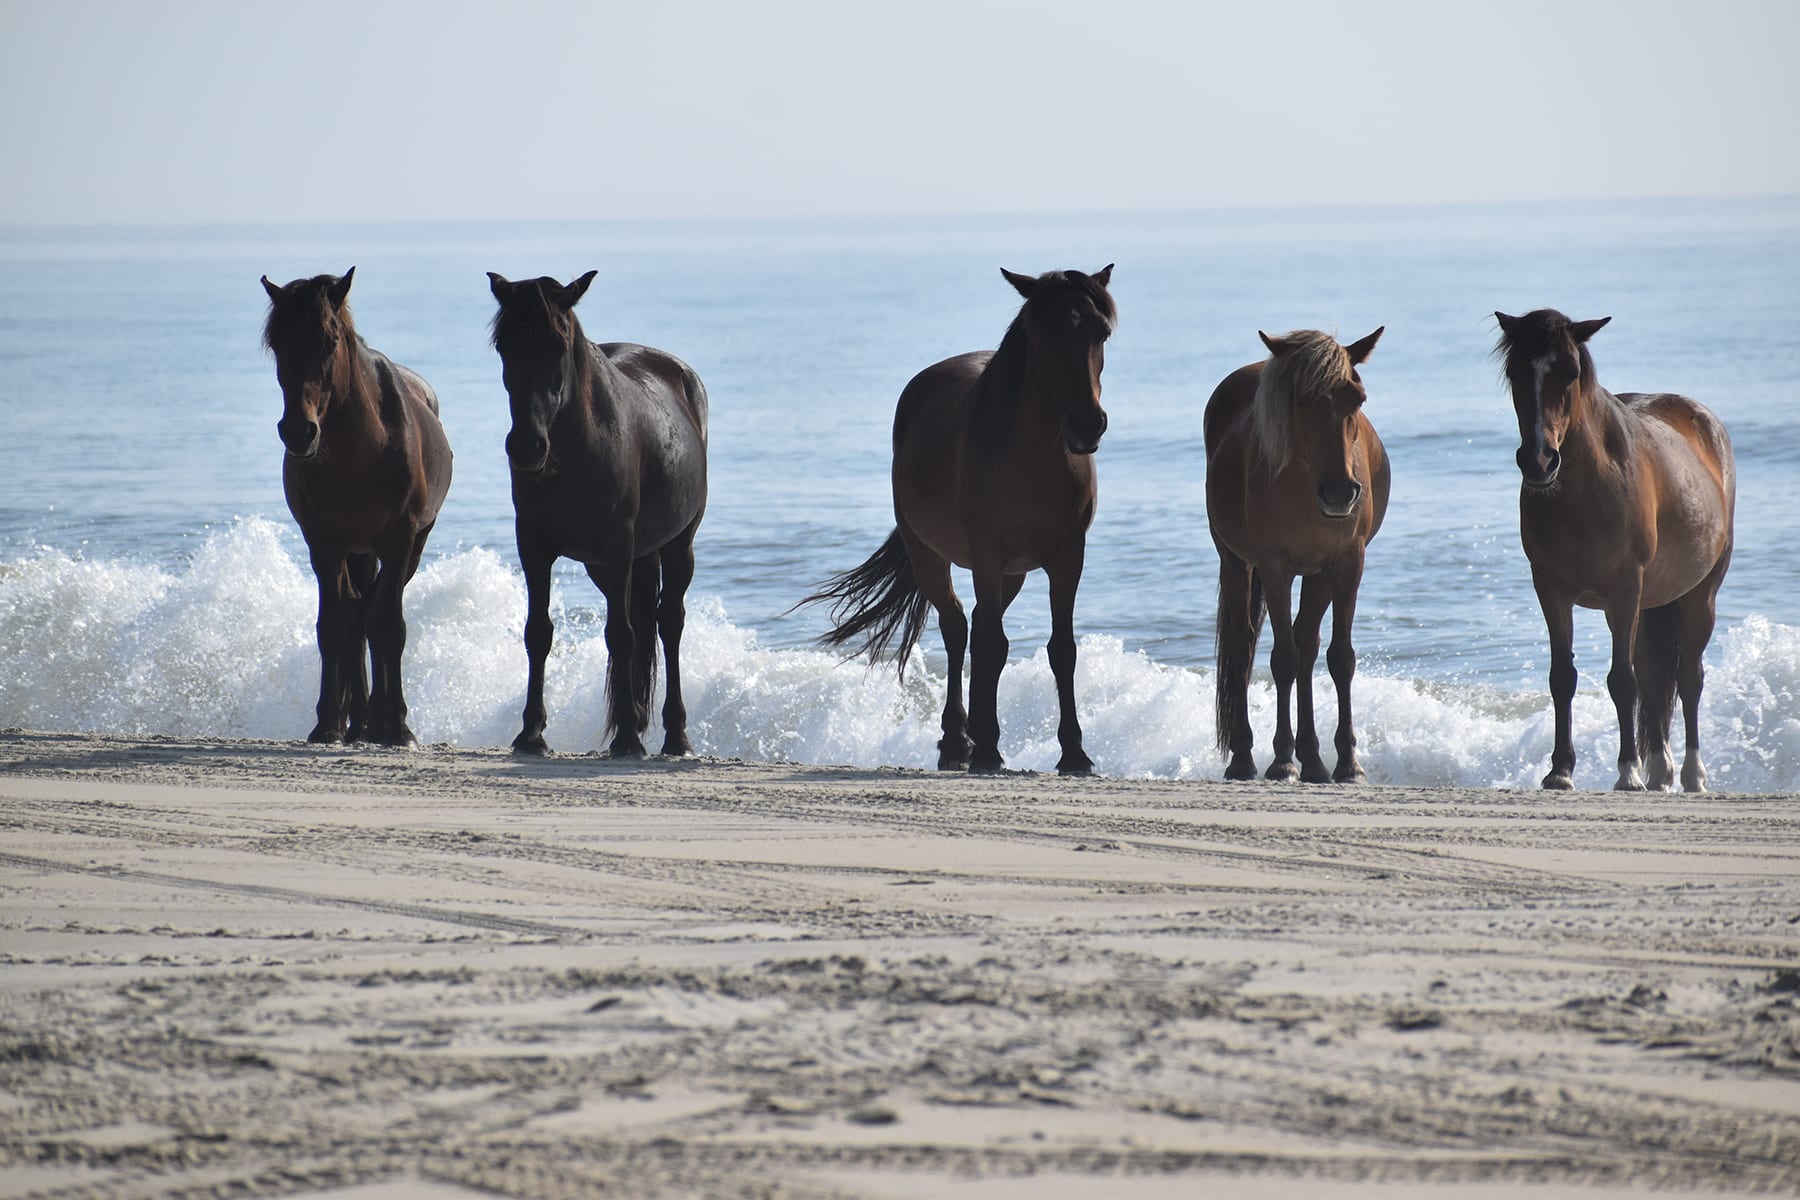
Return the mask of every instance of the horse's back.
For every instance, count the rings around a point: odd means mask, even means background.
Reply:
[[[1649,394],[1625,393],[1614,397],[1646,423],[1653,422],[1668,429],[1678,436],[1704,468],[1718,481],[1725,496],[1735,499],[1735,461],[1730,436],[1723,422],[1702,403],[1684,395],[1668,393]]]
[[[957,430],[956,415],[962,402],[968,395],[993,355],[993,351],[977,351],[957,355],[928,366],[916,374],[903,389],[896,406],[893,434],[896,456],[917,437],[930,441],[948,437]]]
[[[688,418],[702,445],[706,443],[709,414],[709,402],[705,388],[697,373],[678,356],[657,348],[634,343],[612,342],[596,344],[595,349],[615,368],[641,388],[645,397],[656,405],[672,405]]]
[[[1234,370],[1219,383],[1207,401],[1203,416],[1203,432],[1205,448],[1209,458],[1214,454],[1231,426],[1245,417],[1254,401],[1258,383],[1267,362],[1259,361]]]

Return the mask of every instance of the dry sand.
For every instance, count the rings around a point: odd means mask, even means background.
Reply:
[[[503,751],[326,749],[288,743],[91,737],[9,731],[0,745],[0,1195],[426,1197],[508,1196],[1069,1197],[1517,1197],[1800,1191],[1800,804],[1796,798],[1085,781],[700,761],[618,764],[590,755],[521,762]]]

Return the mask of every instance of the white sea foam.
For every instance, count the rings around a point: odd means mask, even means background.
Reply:
[[[50,548],[0,565],[0,724],[48,730],[296,738],[310,729],[317,684],[313,580],[281,528],[252,518],[212,534],[182,570],[74,558]],[[682,658],[692,740],[701,754],[833,764],[931,766],[945,680],[918,659],[905,681],[825,652],[764,647],[713,599],[693,601]],[[525,683],[523,586],[515,568],[490,551],[455,551],[425,565],[409,590],[406,674],[413,726],[423,741],[472,746],[506,745],[517,730]],[[1552,727],[1547,694],[1385,677],[1364,671],[1358,678],[1355,701],[1364,763],[1375,782],[1530,787],[1547,768]],[[1105,774],[1185,778],[1217,776],[1210,672],[1160,664],[1111,637],[1082,638],[1077,686],[1088,751]],[[1800,629],[1752,617],[1715,638],[1701,732],[1714,787],[1734,791],[1800,791]],[[600,623],[582,612],[557,610],[558,632],[545,683],[553,748],[581,752],[603,747],[606,651]],[[1009,665],[999,689],[1004,751],[1013,766],[1051,770],[1057,758],[1055,685],[1042,649]],[[1574,711],[1579,784],[1603,788],[1612,782],[1617,729],[1598,668],[1588,664]],[[1264,761],[1273,724],[1273,692],[1265,681],[1251,692],[1251,715]],[[1336,703],[1322,669],[1315,689],[1328,763]]]

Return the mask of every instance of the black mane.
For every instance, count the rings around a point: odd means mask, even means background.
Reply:
[[[1031,296],[1021,307],[974,386],[973,427],[979,444],[989,449],[1004,440],[1016,415],[1028,351],[1028,324],[1036,315],[1067,297],[1069,290],[1090,301],[1108,336],[1117,328],[1117,308],[1109,293],[1097,280],[1082,271],[1051,271],[1040,276]]]

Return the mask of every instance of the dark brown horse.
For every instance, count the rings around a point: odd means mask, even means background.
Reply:
[[[272,303],[262,338],[275,359],[285,410],[276,428],[286,449],[282,478],[289,508],[301,528],[319,584],[318,638],[322,678],[311,742],[368,741],[389,745],[415,744],[400,676],[406,635],[402,591],[414,574],[452,479],[452,456],[433,391],[420,376],[367,346],[356,330],[346,304],[353,268],[341,277],[322,275],[278,287],[265,276],[260,280]]]
[[[1366,776],[1356,757],[1350,690],[1356,662],[1351,632],[1367,544],[1381,527],[1389,495],[1390,469],[1384,446],[1361,409],[1367,396],[1355,367],[1366,360],[1384,330],[1379,329],[1347,347],[1319,331],[1297,331],[1275,339],[1259,333],[1271,357],[1230,373],[1207,402],[1204,418],[1207,512],[1221,564],[1217,620],[1216,735],[1219,748],[1231,754],[1225,776],[1238,781],[1256,776],[1246,694],[1265,611],[1272,626],[1271,670],[1278,692],[1277,728],[1266,778],[1355,783]],[[1332,610],[1333,630],[1326,661],[1338,695],[1337,769],[1326,772],[1314,723],[1312,679],[1326,607]],[[1290,695],[1298,681],[1298,737],[1290,719]],[[1291,617],[1291,583],[1301,577],[1299,613]]]
[[[609,751],[615,757],[642,757],[654,678],[655,642],[660,632],[666,663],[663,755],[691,754],[679,669],[679,648],[685,621],[685,595],[694,571],[693,541],[707,501],[707,394],[696,372],[670,353],[636,344],[589,342],[573,310],[597,273],[591,271],[565,286],[547,277],[513,283],[490,271],[491,291],[500,305],[492,326],[513,417],[505,448],[510,463],[518,549],[529,595],[525,636],[530,669],[522,730],[512,745],[516,753],[545,754],[544,666],[554,637],[548,602],[552,567],[559,556],[581,561],[607,601]]]
[[[1042,567],[1048,575],[1052,628],[1048,650],[1059,698],[1060,773],[1090,774],[1074,700],[1073,679],[1077,653],[1072,616],[1096,499],[1095,451],[1108,424],[1100,399],[1104,344],[1117,324],[1108,266],[1095,273],[1053,271],[1038,277],[1002,272],[1026,301],[995,351],[963,354],[928,367],[909,382],[899,400],[894,424],[892,481],[897,527],[880,549],[859,567],[834,578],[802,603],[831,599],[834,629],[821,640],[836,646],[863,639],[859,651],[878,661],[891,650],[902,672],[923,628],[927,604],[936,610],[949,662],[939,769],[1000,770],[997,686],[1009,647],[1001,618],[1029,572]],[[950,577],[952,562],[971,570],[976,597],[972,635]],[[972,650],[968,713],[961,698],[964,649]]]
[[[1543,788],[1572,788],[1571,703],[1578,679],[1573,657],[1573,605],[1603,609],[1612,636],[1613,654],[1607,681],[1621,731],[1616,789],[1641,790],[1640,739],[1653,789],[1671,788],[1675,777],[1669,734],[1677,689],[1685,716],[1685,757],[1679,779],[1687,791],[1704,791],[1706,774],[1699,752],[1698,711],[1704,676],[1702,655],[1714,629],[1716,594],[1728,569],[1734,538],[1735,468],[1730,439],[1720,420],[1696,401],[1674,394],[1612,394],[1600,386],[1586,343],[1610,318],[1574,322],[1555,310],[1537,310],[1519,318],[1496,312],[1502,334],[1495,354],[1502,358],[1520,428],[1521,537],[1549,634],[1556,742]]]

